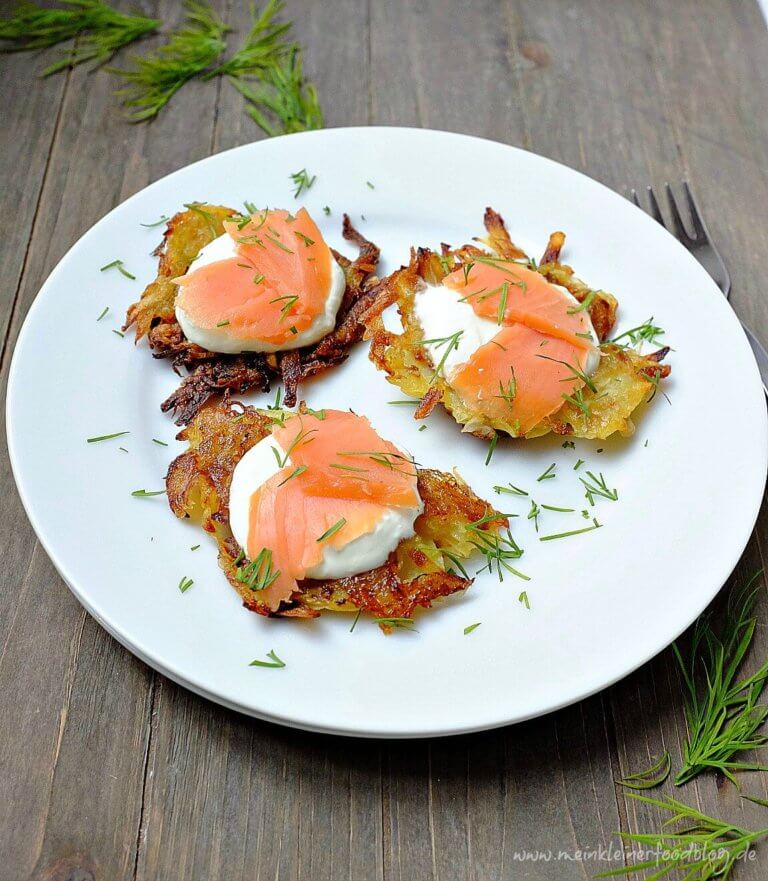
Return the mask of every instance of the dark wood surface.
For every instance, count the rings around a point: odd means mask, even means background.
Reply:
[[[84,612],[60,580],[28,525],[10,474],[3,438],[0,482],[0,879],[184,881],[188,879],[342,881],[441,879],[570,881],[622,863],[600,860],[595,852],[619,841],[614,833],[658,826],[658,813],[629,800],[613,780],[647,765],[666,748],[677,764],[686,730],[680,679],[670,650],[599,696],[538,720],[494,732],[427,742],[369,742],[306,734],[257,722],[210,704],[153,672],[118,645]],[[490,137],[555,158],[625,193],[630,186],[689,178],[734,278],[733,305],[766,341],[768,333],[764,262],[768,249],[768,31],[753,0],[388,0],[288,1],[329,126],[378,123],[433,127]],[[34,77],[45,58],[0,56],[0,322],[3,388],[19,327],[42,281],[77,238],[112,207],[156,178],[208,154],[261,137],[228,83],[189,83],[152,125],[128,126],[115,113],[112,77],[78,70],[42,81]],[[757,828],[768,827],[768,811],[743,800],[732,784],[705,775],[678,791],[668,782],[663,789],[718,816]],[[768,542],[768,509],[764,510],[732,582],[761,567]],[[737,869],[734,877],[756,881],[768,876],[768,843]],[[180,18],[179,2],[144,0],[139,5],[172,25]],[[217,0],[216,7],[237,27],[247,23],[246,0]],[[742,779],[743,792],[768,797],[768,775],[753,772]],[[696,430],[738,430],[738,426],[717,426],[715,403]],[[569,855],[569,859],[521,863],[525,851]],[[768,633],[760,626],[752,661],[768,653]],[[761,588],[760,620],[768,621],[768,602]],[[638,617],[652,613],[638,596]]]

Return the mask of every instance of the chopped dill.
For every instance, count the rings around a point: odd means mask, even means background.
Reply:
[[[441,338],[421,339],[422,346],[434,345],[437,350],[445,348],[431,378],[430,383],[432,383],[440,374],[444,367],[446,361],[451,352],[459,347],[459,342],[464,332],[463,330],[458,330],[454,334]]]
[[[271,661],[267,661],[256,659],[250,662],[249,666],[267,668],[283,668],[287,666],[276,654],[274,650],[270,650],[267,654],[267,656]]]
[[[541,482],[545,480],[554,479],[556,476],[555,472],[556,468],[556,463],[552,463],[538,478],[537,476],[537,482]]]
[[[489,444],[487,455],[485,461],[485,466],[489,465],[494,454],[496,447],[498,443],[499,436],[497,432],[495,432]]]
[[[504,486],[497,485],[493,487],[494,491],[498,494],[507,494],[523,496],[529,496],[528,492],[521,489],[510,483]]]
[[[130,433],[129,431],[121,431],[115,433],[99,436],[88,438],[86,439],[87,443],[96,443],[124,436]]]
[[[341,530],[346,524],[347,520],[343,517],[326,530],[321,536],[316,539],[316,542],[321,542],[330,538]]]
[[[592,531],[601,527],[597,520],[593,519],[592,525],[583,528],[562,533],[549,535],[540,537],[538,541],[545,542],[570,537]]]
[[[157,227],[167,222],[169,218],[165,215],[162,215],[158,221],[151,223],[140,223],[140,227],[141,226],[148,229]]]
[[[253,591],[265,590],[273,584],[281,574],[280,570],[273,571],[272,551],[263,547],[258,554],[252,561],[238,565],[235,570],[235,577],[237,581],[248,586]]]
[[[494,512],[464,527],[467,529],[469,543],[485,556],[486,562],[477,573],[481,572],[486,569],[491,573],[496,572],[499,581],[503,581],[505,571],[526,581],[531,578],[510,565],[509,560],[517,560],[522,557],[523,551],[514,540],[508,527],[503,533],[482,529],[484,525],[499,519],[502,515]]]
[[[389,627],[395,629],[402,629],[414,631],[414,623],[413,619],[405,617],[381,617],[379,618],[373,618],[375,623],[384,627]]]
[[[312,187],[316,179],[314,175],[310,177],[306,169],[290,174],[290,178],[296,188],[293,194],[295,199],[297,198]]]
[[[120,273],[125,277],[131,280],[136,280],[136,276],[132,274],[126,269],[122,260],[117,259],[100,268],[100,273],[116,267]]]
[[[567,314],[575,314],[582,311],[587,311],[591,305],[595,297],[600,291],[590,290],[579,304],[580,305],[567,310]]]
[[[594,496],[599,496],[612,501],[618,501],[618,492],[614,489],[609,488],[601,472],[598,478],[592,471],[586,471],[587,478],[578,477],[586,489],[586,496],[590,504],[594,504]]]

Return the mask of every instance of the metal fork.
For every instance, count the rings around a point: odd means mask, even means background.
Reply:
[[[728,300],[731,289],[731,281],[729,273],[720,255],[712,242],[688,183],[684,181],[683,186],[692,227],[693,235],[689,232],[684,223],[673,191],[669,183],[665,184],[666,195],[671,219],[668,223],[660,208],[658,199],[651,186],[646,186],[649,208],[644,208],[635,189],[631,189],[631,196],[635,205],[648,213],[669,232],[677,238],[698,261],[714,280]],[[757,363],[765,392],[768,396],[768,353],[750,329],[742,321],[741,323]]]

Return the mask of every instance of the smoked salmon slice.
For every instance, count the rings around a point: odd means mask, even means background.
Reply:
[[[326,546],[338,548],[373,530],[389,508],[420,505],[416,472],[412,462],[392,444],[382,439],[364,418],[348,412],[326,410],[293,415],[272,429],[280,471],[253,492],[250,503],[247,555],[253,561],[267,548],[272,569],[270,582],[259,594],[259,600],[274,609],[290,597],[310,569],[321,561]]]
[[[522,323],[501,328],[493,340],[478,348],[466,362],[458,367],[449,382],[467,404],[489,418],[502,420],[515,426],[517,435],[524,434],[564,404],[564,396],[575,394],[585,383],[579,375],[583,371],[588,353],[584,349],[557,337],[544,335]]]
[[[324,312],[326,299],[331,285],[331,263],[333,257],[318,228],[306,210],[301,208],[295,216],[284,210],[265,210],[254,214],[246,223],[224,222],[225,233],[235,241],[237,255],[195,269],[193,263],[186,275],[174,280],[181,287],[176,302],[197,326],[210,330],[228,325],[239,338],[260,340],[278,347],[309,328],[316,317]]]
[[[320,412],[322,418],[308,414],[297,414],[273,431],[273,435],[282,448],[290,451],[290,457],[295,466],[303,466],[308,469],[302,476],[302,486],[308,493],[319,496],[370,501],[396,506],[413,506],[417,501],[415,486],[416,470],[413,462],[391,443],[382,439],[365,418],[350,412],[325,410]]]
[[[549,282],[538,272],[515,262],[492,258],[479,258],[460,269],[449,274],[442,283],[459,293],[478,315],[495,321],[500,325],[519,323],[545,334],[562,339],[581,349],[587,349],[594,345],[588,313],[583,307]]]

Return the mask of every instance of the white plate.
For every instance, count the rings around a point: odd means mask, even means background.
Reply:
[[[156,669],[204,696],[254,716],[314,730],[374,736],[420,736],[472,731],[536,716],[587,696],[624,676],[668,645],[708,604],[736,565],[756,519],[766,476],[766,409],[755,363],[736,317],[703,269],[671,236],[625,199],[564,166],[509,146],[455,134],[395,127],[326,130],[264,141],[216,155],[156,182],[108,214],[70,250],[41,289],[20,334],[11,370],[7,408],[9,448],[20,495],[43,546],[78,599],[118,640]],[[502,443],[486,468],[486,445],[460,433],[451,419],[435,412],[421,434],[407,409],[385,403],[403,396],[374,369],[362,344],[342,367],[304,388],[312,405],[350,407],[368,415],[382,434],[411,450],[420,462],[447,470],[456,466],[478,493],[521,515],[513,531],[526,553],[519,564],[531,582],[480,575],[471,590],[418,617],[417,631],[384,636],[366,619],[350,633],[351,616],[327,614],[313,622],[270,620],[246,612],[216,565],[214,544],[205,534],[171,516],[164,498],[135,499],[131,490],[161,488],[168,463],[182,448],[159,404],[178,382],[169,366],[111,332],[156,270],[150,253],[161,231],[140,227],[194,199],[239,206],[246,198],[264,206],[307,206],[333,245],[349,252],[339,233],[343,210],[383,249],[382,273],[401,265],[413,244],[463,243],[481,232],[483,211],[489,203],[505,216],[513,237],[538,256],[554,228],[568,232],[566,259],[588,283],[615,292],[620,302],[620,331],[652,317],[665,328],[673,374],[665,386],[671,405],[660,394],[641,417],[635,437],[563,448],[558,438]],[[524,498],[493,495],[492,486],[510,481],[529,490],[538,502],[581,509],[587,505],[573,465],[581,457],[619,491],[619,502],[599,500],[595,511],[605,528],[564,540],[539,543]],[[582,515],[543,512],[541,535],[582,527]],[[305,167],[318,178],[309,192],[294,202],[289,174]],[[249,667],[272,648],[286,663],[284,670]],[[138,280],[98,269],[119,257]],[[132,432],[120,440],[88,445],[86,438],[124,430]],[[196,582],[183,596],[176,587],[183,575]],[[556,479],[535,480],[554,461]],[[474,622],[483,623],[468,636],[462,630]],[[518,600],[525,588],[531,609]]]

